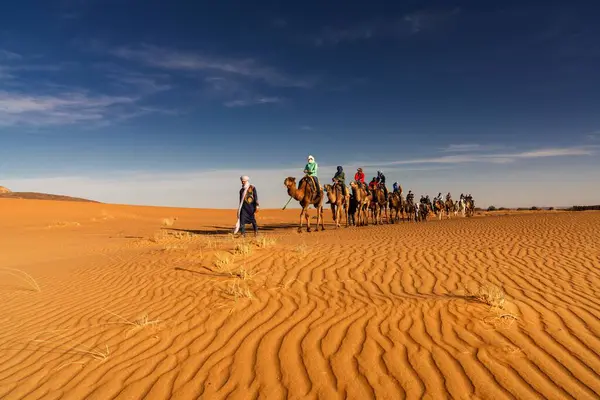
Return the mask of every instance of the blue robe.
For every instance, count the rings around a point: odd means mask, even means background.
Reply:
[[[251,185],[247,193],[242,205],[240,212],[240,224],[242,228],[246,224],[251,224],[256,225],[255,215],[256,209],[258,205],[258,201],[257,192],[255,187]],[[240,201],[241,203],[244,190],[244,188],[241,188],[239,195]]]

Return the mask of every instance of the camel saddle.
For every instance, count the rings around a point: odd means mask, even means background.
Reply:
[[[320,192],[320,188],[317,188],[316,182],[314,178],[314,177],[307,175],[302,179],[306,179],[308,183],[311,187],[313,191],[313,196],[316,196],[317,193]]]

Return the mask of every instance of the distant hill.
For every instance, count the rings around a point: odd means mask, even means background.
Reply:
[[[100,202],[92,200],[61,195],[43,193],[31,192],[0,192],[0,198],[26,199],[39,200],[69,201],[80,202],[87,202],[100,203]]]

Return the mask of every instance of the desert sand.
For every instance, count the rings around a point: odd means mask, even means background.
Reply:
[[[261,238],[233,239],[228,233],[235,223],[235,211],[143,207],[55,201],[0,199],[0,398],[5,399],[281,399],[459,398],[464,399],[598,398],[600,388],[600,212],[541,212],[460,218],[424,223],[333,229],[330,210],[326,210],[327,231],[297,234],[298,210],[262,210],[258,216]]]

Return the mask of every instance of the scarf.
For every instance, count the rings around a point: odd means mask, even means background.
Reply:
[[[245,184],[244,187],[244,191],[239,204],[237,214],[237,222],[235,227],[234,234],[236,234],[239,230],[241,225],[240,216],[242,206],[246,196],[248,190],[250,186],[249,179],[247,179]]]

